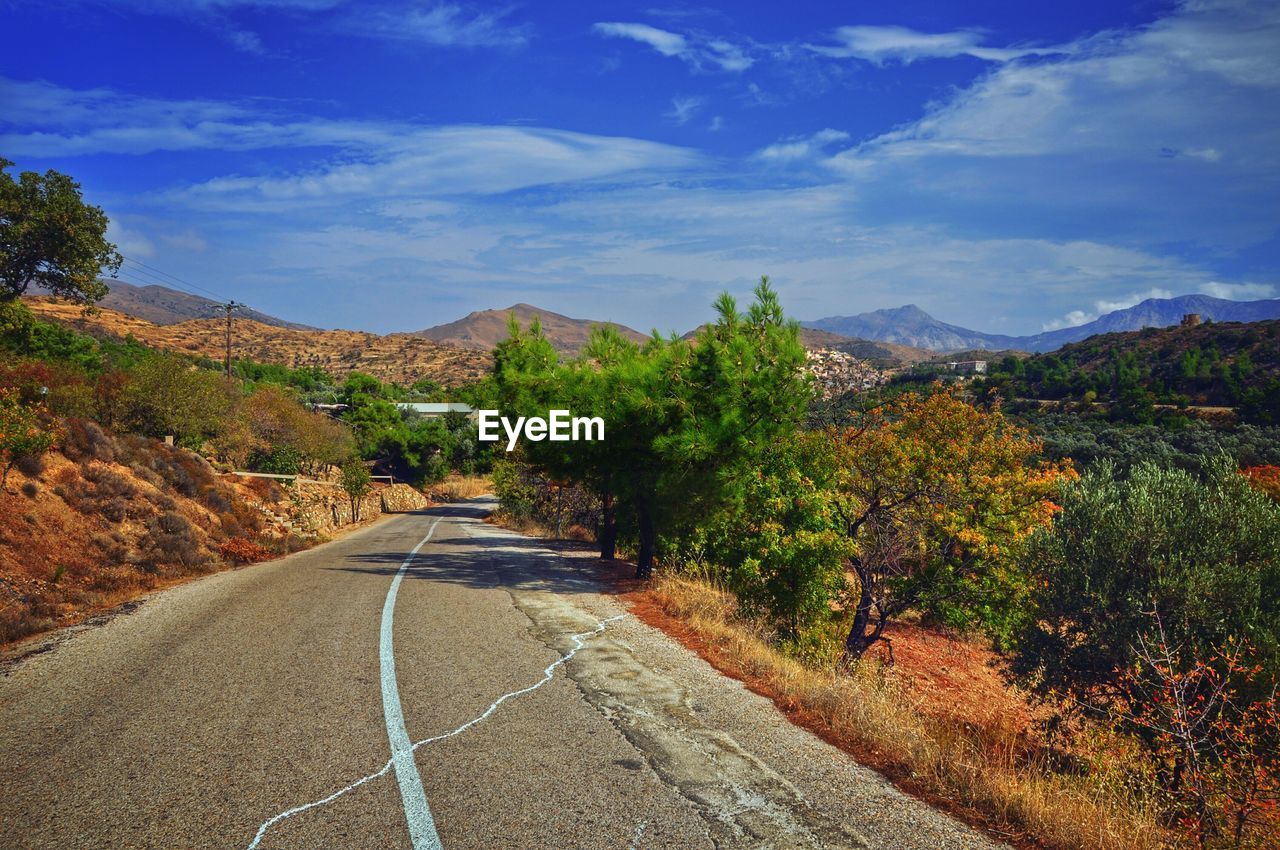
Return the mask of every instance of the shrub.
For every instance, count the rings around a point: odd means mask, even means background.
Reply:
[[[30,454],[19,456],[16,460],[15,467],[26,476],[30,478],[35,478],[40,476],[46,468],[45,457],[39,454]]]
[[[1280,466],[1268,465],[1247,468],[1241,472],[1253,487],[1264,493],[1276,502],[1280,502]]]
[[[83,474],[84,479],[94,485],[93,496],[99,499],[117,498],[134,499],[138,492],[133,483],[123,476],[103,466],[92,466],[85,468]]]
[[[222,514],[232,510],[232,500],[229,493],[220,486],[216,485],[203,487],[200,494],[200,501],[208,508],[215,513]]]
[[[24,483],[20,491],[29,498],[33,498],[38,494],[39,490],[38,486],[34,483],[29,481]]]
[[[1118,698],[1110,704],[1110,714],[1122,732],[1132,735],[1145,744],[1170,813],[1190,843],[1202,848],[1238,848],[1263,845],[1267,836],[1280,835],[1280,707],[1276,700],[1276,680],[1267,678],[1259,667],[1246,661],[1253,651],[1247,642],[1230,641],[1203,658],[1169,643],[1160,615],[1153,613],[1154,629],[1138,639],[1135,662],[1121,675]]]
[[[790,640],[821,621],[829,618],[833,602],[844,602],[850,589],[845,567],[854,551],[845,533],[830,489],[834,475],[825,434],[809,434],[775,444],[763,455],[757,474],[744,480],[739,508],[710,528],[708,557],[725,568],[723,577],[748,616],[767,615],[769,622]]]
[[[233,563],[240,564],[254,563],[268,559],[271,555],[270,551],[260,545],[242,537],[233,537],[220,544],[219,551],[223,558]]]
[[[195,529],[185,517],[175,511],[168,511],[149,521],[147,534],[143,541],[144,565],[153,571],[162,566],[177,566],[191,570],[205,567],[212,558],[202,547]]]
[[[115,440],[103,431],[99,425],[92,421],[84,419],[69,419],[66,424],[66,432],[62,447],[63,453],[68,459],[80,463],[95,461],[110,463],[116,460]]]
[[[23,457],[43,455],[57,441],[59,434],[55,429],[47,425],[48,412],[40,403],[25,403],[15,389],[0,389],[0,471],[0,491],[6,486],[8,473]]]

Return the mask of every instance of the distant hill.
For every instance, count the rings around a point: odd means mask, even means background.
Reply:
[[[863,360],[890,367],[909,365],[927,360],[934,356],[934,352],[928,350],[895,343],[855,338],[816,329],[801,327],[801,342],[809,350],[826,349],[842,351]]]
[[[898,343],[940,352],[958,351],[967,349],[992,350],[1009,349],[1036,352],[1050,351],[1097,334],[1138,330],[1147,327],[1166,327],[1178,324],[1186,313],[1199,313],[1203,320],[1249,322],[1280,318],[1280,299],[1239,302],[1202,295],[1186,295],[1168,299],[1148,299],[1132,307],[1112,312],[1086,324],[1027,336],[988,334],[939,321],[915,305],[873,311],[852,316],[834,316],[803,323],[806,327],[873,340]]]
[[[384,380],[406,385],[425,378],[445,386],[455,386],[478,379],[487,372],[492,362],[487,353],[443,345],[409,334],[376,335],[371,333],[339,330],[303,330],[271,326],[237,316],[233,328],[233,356],[283,365],[293,368],[317,366],[340,380],[356,370]],[[130,334],[147,346],[220,360],[224,355],[224,321],[213,319],[197,319],[164,326],[110,309],[100,309],[89,315],[79,306],[42,297],[26,299],[31,311],[44,319],[68,325],[95,336],[121,339]]]
[[[1243,419],[1263,424],[1280,424],[1280,319],[1253,323],[1217,322],[1188,327],[1176,326],[1097,335],[1050,352],[1023,359],[993,361],[988,368],[989,381],[1001,387],[1003,395],[1010,398],[1081,400],[1090,392],[1097,401],[1123,405],[1138,410],[1153,403],[1237,408]]]
[[[629,327],[614,323],[572,318],[522,302],[505,309],[476,311],[459,320],[418,331],[412,334],[441,344],[463,348],[490,351],[500,342],[508,337],[508,318],[513,312],[522,325],[527,326],[534,317],[539,317],[545,336],[558,351],[575,355],[585,345],[595,325],[611,325],[625,336],[642,343],[649,337]]]
[[[939,321],[915,305],[907,305],[899,308],[883,309],[850,316],[836,316],[803,323],[807,327],[853,337],[900,344],[936,352],[969,349],[1007,349],[1018,348],[1015,337],[986,334]]]
[[[158,285],[140,286],[117,280],[108,280],[109,292],[97,305],[160,325],[171,325],[193,319],[204,319],[222,315],[221,302]],[[310,326],[287,321],[247,308],[237,310],[237,316],[275,327],[309,330]],[[47,294],[34,288],[31,295]]]

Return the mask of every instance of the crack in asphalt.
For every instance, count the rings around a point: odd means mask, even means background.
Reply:
[[[483,713],[450,731],[414,742],[409,751],[414,752],[420,747],[454,737],[489,718],[505,702],[538,689],[553,679],[556,668],[564,665],[584,647],[588,638],[603,633],[608,623],[624,618],[625,613],[596,621],[595,629],[569,635],[575,646],[545,668],[541,679],[530,686],[504,694],[492,703]],[[281,812],[270,818],[261,825],[246,850],[256,850],[266,833],[276,824],[297,814],[326,805],[365,784],[388,774],[393,766],[394,759],[389,759],[380,770],[364,776],[323,798]]]

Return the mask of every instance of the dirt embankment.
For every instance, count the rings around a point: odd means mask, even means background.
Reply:
[[[322,484],[282,485],[273,480],[220,474],[198,454],[138,436],[114,437],[89,422],[72,422],[63,448],[14,469],[0,498],[0,644],[76,622],[156,588],[219,569],[276,557],[309,547],[353,523],[350,501],[338,485]],[[383,513],[417,510],[430,504],[422,494],[405,484],[377,488],[362,501],[360,522],[371,521]]]

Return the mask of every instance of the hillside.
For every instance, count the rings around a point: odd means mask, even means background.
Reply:
[[[1167,299],[1148,299],[1132,307],[1112,312],[1086,324],[1025,336],[1013,336],[980,332],[939,321],[915,305],[873,311],[850,316],[834,316],[803,323],[807,327],[843,335],[924,348],[937,352],[1010,349],[1035,352],[1051,351],[1098,334],[1139,330],[1148,327],[1166,327],[1178,324],[1186,313],[1199,313],[1203,320],[1241,322],[1261,321],[1280,318],[1280,299],[1239,302],[1199,295],[1186,295]]]
[[[459,320],[412,333],[411,336],[421,337],[444,345],[489,352],[500,342],[508,337],[508,320],[513,312],[521,324],[526,326],[536,317],[540,319],[543,331],[549,341],[559,352],[575,354],[585,345],[594,326],[603,324],[612,326],[625,336],[642,343],[648,338],[645,334],[617,323],[572,318],[524,303],[519,303],[505,309],[476,311]]]
[[[928,350],[895,343],[855,338],[812,328],[801,327],[801,343],[811,351],[824,349],[843,352],[857,358],[890,368],[921,362],[934,356],[934,352]]]
[[[1153,403],[1235,407],[1243,419],[1261,424],[1280,424],[1280,320],[1248,323],[1212,323],[1189,327],[1178,326],[1099,335],[1052,352],[1023,359],[1007,358],[989,366],[992,381],[1003,385],[1005,396],[1045,399],[1080,399],[1091,392],[1098,401],[1114,402],[1138,409]]]
[[[445,386],[455,386],[480,378],[489,369],[490,359],[486,353],[443,345],[411,334],[378,335],[367,332],[303,330],[275,327],[239,317],[234,323],[233,356],[294,367],[319,367],[340,380],[355,370],[404,385],[425,378]],[[39,317],[67,325],[93,335],[119,339],[130,335],[147,346],[220,360],[225,352],[225,323],[213,319],[190,320],[171,325],[160,325],[105,308],[88,315],[78,306],[41,297],[25,299],[28,306]]]
[[[193,319],[204,319],[223,315],[221,302],[158,285],[140,286],[117,280],[106,280],[110,290],[97,306],[160,325],[171,325]],[[239,308],[236,316],[271,326],[311,331],[310,326],[287,321],[249,308]],[[30,294],[35,295],[43,294],[34,288]]]
[[[299,479],[286,488],[269,479],[219,474],[207,460],[196,453],[137,435],[113,435],[86,420],[73,420],[59,450],[27,460],[11,472],[6,489],[0,493],[0,644],[55,627],[76,623],[95,612],[189,577],[306,548],[354,522],[347,494],[336,484]],[[425,507],[427,498],[406,484],[380,486],[361,501],[361,518]]]

